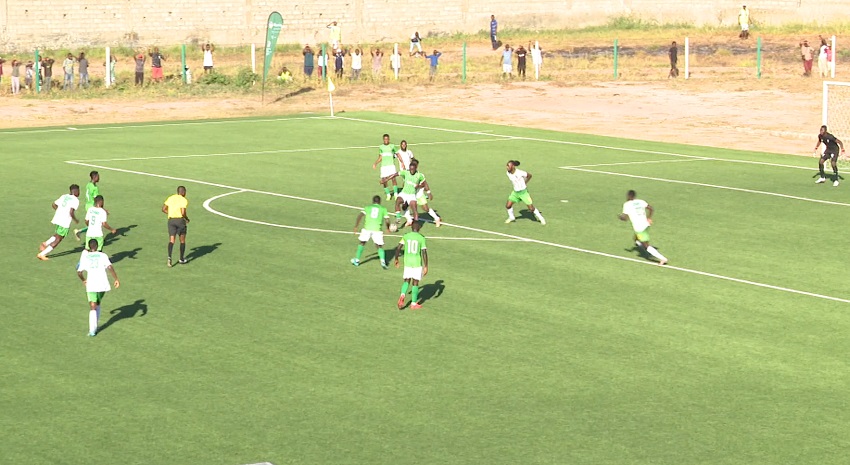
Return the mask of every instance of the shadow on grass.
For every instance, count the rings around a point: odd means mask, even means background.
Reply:
[[[295,91],[291,92],[279,97],[271,103],[276,103],[288,98],[289,98],[310,92],[316,90],[312,87],[303,87]]]
[[[144,299],[138,299],[133,303],[114,309],[110,313],[111,316],[109,320],[98,328],[98,332],[101,332],[121,320],[135,317],[138,313],[140,318],[148,313],[148,307]]]
[[[131,230],[139,226],[134,224],[132,225],[125,226],[116,229],[116,233],[107,235],[104,240],[104,247],[107,246],[123,237]]]
[[[436,282],[422,286],[420,289],[419,296],[420,303],[423,303],[431,299],[435,299],[440,297],[443,293],[445,289],[444,280],[437,280]]]
[[[113,263],[116,263],[124,259],[131,259],[136,260],[138,252],[142,250],[141,246],[132,250],[122,251],[117,253],[110,257],[110,261]]]
[[[214,252],[216,250],[223,244],[221,243],[216,243],[208,245],[200,246],[191,248],[184,258],[188,261],[192,261]]]

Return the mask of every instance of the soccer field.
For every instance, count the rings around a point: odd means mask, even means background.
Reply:
[[[345,113],[335,118],[306,115],[274,118],[0,131],[7,216],[22,228],[7,227],[0,388],[0,462],[24,464],[318,464],[322,463],[639,464],[846,464],[850,433],[848,404],[850,305],[844,235],[849,229],[850,185],[815,184],[815,159],[375,113]],[[372,166],[383,132],[408,141],[430,184],[444,227],[423,226],[431,266],[421,285],[422,310],[396,309],[402,270],[382,270],[369,242],[361,267],[349,264],[358,243],[352,229],[359,209],[383,192]],[[110,224],[120,230],[106,245],[122,284],[105,297],[98,337],[86,338],[88,309],[84,289],[74,273],[81,247],[69,236],[44,263],[36,259],[38,244],[52,234],[50,204],[74,183],[84,186],[90,170],[98,170]],[[630,225],[616,220],[630,188],[655,208],[652,242],[671,262],[661,267],[635,250]],[[167,229],[161,206],[180,184],[188,187],[188,264],[166,268]],[[512,189],[504,170],[509,158],[534,175],[528,189],[549,223],[543,227],[521,205],[516,223],[506,224],[505,200]],[[386,249],[394,249],[398,235],[388,238]]]

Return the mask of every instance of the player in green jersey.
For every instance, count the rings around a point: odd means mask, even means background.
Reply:
[[[389,229],[388,210],[380,204],[381,200],[380,196],[376,195],[372,199],[372,204],[364,207],[357,217],[354,228],[354,232],[359,235],[358,239],[360,243],[357,248],[356,257],[351,259],[352,266],[360,266],[360,259],[367,241],[371,238],[377,247],[377,251],[383,270],[388,268],[385,257],[383,230]],[[364,219],[363,228],[358,231],[359,223]]]
[[[398,172],[396,168],[395,161],[397,160],[401,161],[398,154],[399,148],[395,145],[390,143],[390,136],[387,134],[383,134],[383,143],[379,148],[379,152],[377,160],[373,164],[373,169],[376,169],[379,163],[381,163],[380,182],[384,188],[387,200],[391,200],[393,195],[398,194],[399,189],[396,181],[393,175],[397,175]],[[389,179],[392,179],[393,188],[391,190],[388,185]]]
[[[99,195],[99,188],[97,184],[99,181],[99,175],[98,171],[90,171],[90,181],[86,186],[84,215],[87,214],[88,210],[93,207],[95,203],[95,198]],[[88,230],[88,226],[80,229],[74,229],[75,240],[80,241],[80,234]]]
[[[399,259],[402,249],[404,249],[404,262],[403,283],[401,289],[401,293],[397,305],[400,310],[404,307],[408,288],[412,287],[411,292],[412,296],[410,308],[413,310],[423,308],[418,302],[419,292],[419,282],[423,276],[427,275],[428,269],[428,261],[425,237],[419,231],[421,227],[421,223],[415,221],[412,225],[412,231],[403,235],[400,242],[395,251],[395,267],[399,268]]]
[[[414,222],[419,221],[418,211],[420,206],[432,216],[437,227],[441,226],[441,218],[432,210],[427,205],[428,198],[433,199],[430,188],[423,173],[418,171],[418,161],[414,157],[409,163],[408,170],[401,171],[401,173],[393,176],[402,178],[403,186],[402,190],[397,197],[395,208],[396,208],[396,217],[400,218],[403,205],[407,204],[405,215],[407,221],[405,226],[409,226]]]

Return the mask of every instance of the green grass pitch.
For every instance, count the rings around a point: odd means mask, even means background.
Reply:
[[[348,113],[332,118],[303,115],[276,118],[2,131],[2,182],[6,190],[0,388],[0,462],[23,464],[317,464],[321,463],[634,464],[846,464],[850,423],[848,404],[850,311],[845,234],[850,230],[850,183],[816,185],[813,159],[373,113]],[[357,245],[352,229],[357,210],[381,192],[373,162],[383,133],[408,141],[433,189],[435,206],[448,226],[425,225],[431,268],[423,283],[423,310],[395,309],[402,271],[384,271],[373,258],[356,269],[348,263]],[[123,283],[105,297],[99,336],[88,339],[86,295],[74,272],[80,245],[68,237],[45,263],[35,259],[39,242],[50,236],[51,203],[74,182],[84,187],[91,169],[99,170],[110,223],[122,231],[105,246]],[[166,268],[166,221],[159,208],[180,183],[189,188],[189,264]],[[658,267],[632,248],[630,226],[616,219],[629,188],[656,208],[651,240],[671,261]],[[544,227],[519,207],[517,223],[505,224],[504,204],[511,187],[503,171],[509,158],[534,175],[528,189],[549,223]],[[364,260],[375,254],[370,242]]]

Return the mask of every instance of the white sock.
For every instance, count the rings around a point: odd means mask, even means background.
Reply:
[[[667,260],[664,256],[659,253],[656,248],[652,246],[648,246],[646,250],[647,250],[647,252],[651,254],[651,255],[659,260]]]
[[[43,245],[48,246],[54,242],[56,238],[54,237],[56,236],[51,236],[49,239],[43,242]]]
[[[533,213],[539,219],[543,219],[541,212],[540,213],[539,209],[535,209]]]
[[[89,315],[89,332],[96,332],[97,328],[97,311],[95,310],[90,310]]]
[[[643,247],[643,246],[642,242],[641,242],[637,240],[635,240],[635,245],[641,248]]]
[[[406,210],[403,215],[407,220],[412,222],[413,220],[413,218],[409,210]]]
[[[435,221],[439,221],[440,219],[439,215],[432,209],[428,211],[429,212],[431,216]]]
[[[53,248],[52,246],[48,246],[40,253],[38,254],[41,256],[45,256],[53,250]]]
[[[515,219],[515,218],[512,206],[511,208],[507,208],[507,211],[509,219]]]

